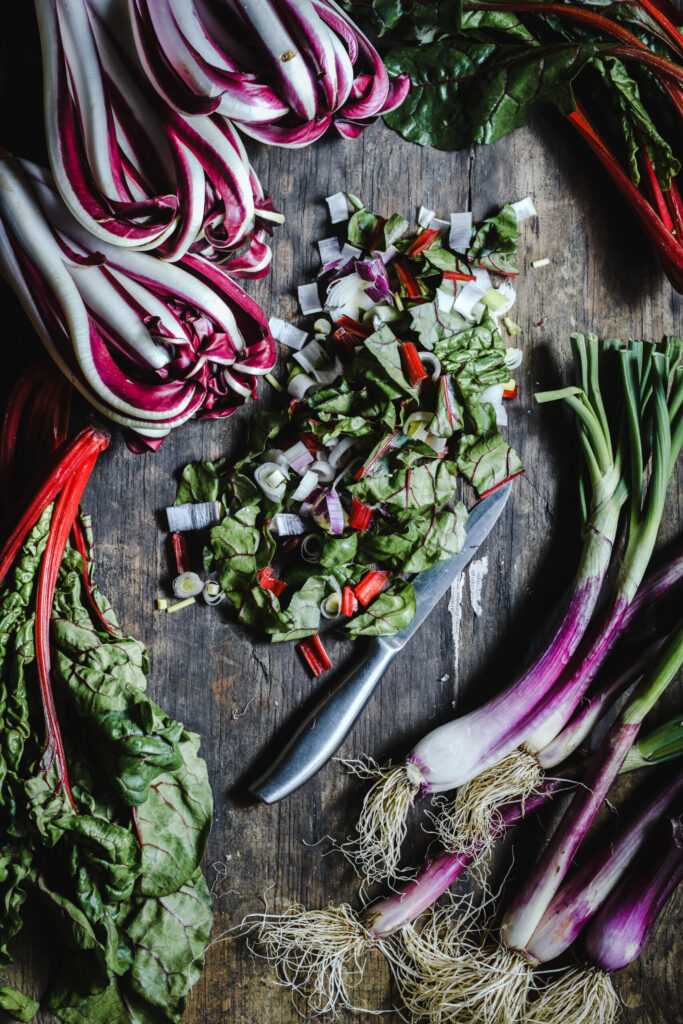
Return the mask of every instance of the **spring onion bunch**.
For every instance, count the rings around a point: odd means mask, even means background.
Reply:
[[[6,156],[0,160],[0,269],[22,302],[48,352],[65,375],[99,412],[128,429],[132,446],[156,448],[171,429],[192,417],[224,417],[255,394],[257,378],[272,369],[276,348],[261,310],[219,265],[190,253],[177,263],[166,263],[152,256],[94,239],[69,213],[56,192],[48,172]]]
[[[365,36],[333,0],[127,0],[140,58],[151,81],[167,102],[177,110],[190,115],[216,113],[236,123],[243,132],[267,144],[299,148],[316,140],[332,125],[339,134],[352,139],[377,117],[398,107],[409,90],[409,78],[404,74],[390,80],[381,58]]]
[[[624,763],[645,717],[671,682],[683,661],[683,626],[680,622],[646,675],[624,706],[591,760],[580,787],[575,790],[568,808],[528,878],[503,916],[500,929],[501,945],[495,950],[487,950],[487,955],[499,959],[500,966],[494,983],[505,1004],[518,1006],[517,1012],[504,1018],[510,1021],[522,1017],[534,978],[534,971],[540,964],[552,959],[574,939],[606,897],[633,853],[631,837],[637,837],[637,829],[620,842],[610,846],[608,862],[600,858],[587,869],[588,877],[563,889],[563,883],[574,859]],[[563,1018],[573,1024],[582,1020],[583,1003],[594,999],[598,1004],[605,1003],[604,1015],[597,1015],[595,1019],[610,1021],[610,988],[601,976],[588,972],[585,997],[576,1008],[574,1016],[563,1014]],[[488,968],[476,967],[476,956],[468,967],[479,980],[468,975],[474,998],[478,990],[490,992],[491,984]]]
[[[480,972],[482,958],[495,967],[501,955],[481,947],[477,932],[486,908],[476,908],[470,899],[450,897],[444,907],[437,903],[466,871],[475,869],[479,882],[484,884],[484,858],[494,843],[517,823],[545,807],[552,798],[569,790],[581,777],[581,764],[575,764],[562,772],[562,778],[547,779],[526,801],[517,800],[501,808],[488,840],[468,849],[445,847],[425,863],[414,878],[401,883],[392,894],[371,903],[358,913],[347,903],[314,911],[295,904],[283,912],[250,915],[241,923],[245,933],[254,936],[253,950],[274,968],[281,983],[289,987],[316,1012],[333,1012],[341,1007],[354,1008],[353,989],[362,977],[367,956],[373,951],[381,952],[393,971],[405,1006],[413,1019],[437,1018],[436,1005],[443,1001],[449,974],[457,975],[452,962],[462,966],[478,961],[473,973]],[[658,763],[683,754],[680,723],[676,720],[635,741],[622,772]],[[683,774],[674,788],[667,784],[654,798],[627,834],[626,845],[631,854],[640,840],[668,809],[683,788]]]
[[[227,119],[207,116],[187,118],[167,105],[154,91],[138,62],[125,7],[116,8],[99,0],[35,0],[43,52],[46,135],[55,184],[71,213],[98,241],[157,253],[166,260],[177,260],[190,251],[223,262],[228,272],[239,277],[258,277],[266,274],[272,257],[266,234],[283,218],[273,208],[249,162],[240,138]]]

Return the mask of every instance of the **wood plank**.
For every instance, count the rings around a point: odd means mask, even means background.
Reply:
[[[457,634],[447,598],[396,664],[341,752],[344,757],[400,758],[423,731],[495,691],[543,639],[544,624],[568,587],[578,551],[574,429],[567,414],[555,406],[535,408],[532,395],[566,378],[569,362],[568,334],[573,330],[595,330],[604,335],[659,337],[665,332],[683,332],[683,306],[660,272],[647,244],[593,160],[566,126],[549,116],[490,147],[459,154],[442,153],[406,144],[379,123],[354,142],[328,140],[301,152],[248,145],[256,169],[288,220],[275,236],[272,274],[249,290],[270,315],[296,318],[295,286],[316,273],[315,240],[327,234],[323,197],[343,188],[361,195],[379,213],[411,216],[421,201],[443,214],[470,206],[478,219],[506,201],[532,194],[539,213],[538,224],[525,223],[521,245],[524,265],[514,317],[522,324],[525,356],[518,401],[510,404],[509,436],[527,465],[495,536],[487,544],[488,569],[482,588],[483,615],[474,614],[469,578],[463,585]],[[244,442],[246,410],[228,420],[188,425],[169,438],[156,455],[131,456],[118,436],[98,467],[84,501],[94,520],[100,582],[127,629],[150,645],[150,693],[170,712],[201,733],[215,794],[215,821],[206,861],[207,878],[214,887],[216,924],[204,974],[191,997],[186,1024],[215,1021],[284,1024],[298,1020],[286,990],[276,987],[267,968],[227,933],[246,914],[260,910],[262,897],[281,908],[294,899],[313,907],[356,898],[352,870],[338,854],[323,855],[322,836],[345,837],[353,827],[364,789],[334,763],[281,805],[267,809],[245,799],[245,782],[269,760],[302,706],[329,684],[310,682],[292,646],[272,648],[235,625],[227,614],[198,605],[172,618],[154,613],[153,602],[169,572],[160,512],[174,498],[174,476],[188,460],[239,451]],[[676,970],[680,957],[680,898],[668,908],[640,960],[618,977],[627,1024],[669,1024],[683,1015]],[[388,1008],[393,998],[386,969],[373,957],[357,998]],[[32,93],[30,126],[5,132],[5,140],[40,159],[39,95]],[[675,473],[660,542],[681,533],[681,466]],[[2,292],[10,326],[5,335],[29,345],[30,331],[15,301]],[[680,707],[680,692],[670,692],[655,715],[662,719]],[[551,265],[536,272],[527,266],[530,259],[549,256]],[[341,642],[332,650],[337,665],[350,655]],[[414,855],[424,844],[415,815]],[[341,1020],[360,1023],[367,1015],[348,1013]],[[635,783],[619,786],[621,798]]]

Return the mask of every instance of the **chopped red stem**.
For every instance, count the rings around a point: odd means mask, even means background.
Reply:
[[[426,229],[417,236],[406,252],[407,257],[413,257],[419,254],[430,245],[439,237],[440,233],[439,229]]]
[[[287,583],[279,579],[275,576],[272,567],[269,566],[262,569],[257,572],[257,577],[260,587],[265,590],[272,591],[277,598],[287,587]]]
[[[422,362],[417,349],[413,342],[406,342],[401,345],[401,354],[406,372],[411,385],[416,386],[422,381],[426,379],[429,375]]]
[[[73,440],[60,448],[51,461],[51,466],[42,483],[34,489],[18,521],[9,534],[0,552],[0,583],[2,583],[18,552],[26,536],[33,527],[43,512],[73,475],[93,454],[97,454],[109,445],[110,438],[109,433],[100,428],[86,427]]]
[[[178,576],[190,570],[190,562],[187,543],[185,538],[180,533],[171,533],[171,539],[177,573]]]
[[[303,442],[307,449],[311,454],[316,455],[321,450],[322,446],[313,433],[302,431],[300,431],[297,436]]]
[[[4,503],[16,500],[15,491],[20,485],[19,475],[17,471],[17,443],[23,417],[30,418],[30,425],[26,424],[20,434],[24,437],[30,437],[32,446],[29,462],[34,467],[36,453],[35,446],[36,432],[40,433],[44,427],[45,421],[44,414],[36,420],[35,405],[38,399],[44,395],[45,385],[48,385],[50,397],[54,395],[55,380],[49,366],[37,362],[25,370],[14,386],[8,400],[0,428],[0,482]],[[53,410],[60,410],[60,403],[54,403]],[[7,504],[4,512],[9,513],[11,507]],[[60,374],[58,379],[63,380]]]
[[[393,264],[395,268],[400,283],[408,298],[413,299],[421,298],[421,291],[414,277],[402,260],[396,259]]]
[[[386,219],[378,216],[378,220],[367,250],[372,253],[375,249],[379,240],[382,230],[386,223]]]
[[[342,590],[341,612],[343,616],[348,617],[352,616],[358,608],[358,602],[353,590],[350,586],[345,586]]]
[[[372,517],[372,509],[354,496],[349,517],[349,526],[354,529],[363,532],[367,530],[370,524]]]
[[[517,397],[518,393],[518,386],[515,384],[514,388],[508,389],[503,390],[503,399],[512,399]]]
[[[379,594],[386,584],[390,576],[388,572],[376,570],[370,570],[360,581],[354,588],[354,593],[359,602],[365,607]]]
[[[297,646],[302,656],[313,674],[318,677],[331,667],[331,662],[325,650],[319,635],[316,634],[301,641]]]
[[[353,318],[346,315],[342,315],[337,322],[340,326],[345,328],[348,332],[361,338],[365,338],[369,336],[373,333],[372,328]]]
[[[442,276],[444,280],[461,281],[472,281],[476,280],[476,276],[465,272],[451,271],[444,271]]]

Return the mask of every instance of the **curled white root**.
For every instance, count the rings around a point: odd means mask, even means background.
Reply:
[[[485,1024],[510,1024],[525,1019],[532,987],[533,965],[526,957],[497,944],[476,942],[461,928],[453,927],[452,912],[435,911],[419,934],[413,927],[405,927],[393,944],[391,965],[404,1007],[406,1019],[411,1022],[431,1021],[435,1024],[470,1024],[475,1021]]]
[[[529,1024],[555,1024],[560,1021],[564,1024],[611,1024],[618,1019],[620,1011],[620,1001],[612,983],[610,975],[591,967],[575,967],[568,970],[542,990],[540,997],[530,1008],[528,1015]]]
[[[241,922],[241,931],[255,934],[255,945],[249,944],[251,951],[263,958],[274,968],[279,983],[307,1001],[309,1008],[318,1013],[334,1012],[342,1007],[369,1012],[366,1008],[353,1006],[349,989],[358,984],[362,978],[368,948],[377,944],[359,922],[357,915],[347,903],[318,910],[308,910],[301,905],[292,905],[281,915],[267,913],[250,915]]]
[[[439,813],[432,816],[436,833],[446,849],[456,851],[469,851],[476,850],[484,856],[504,829],[500,808],[511,801],[525,801],[536,791],[544,778],[544,774],[535,756],[523,748],[518,748],[507,755],[499,762],[459,788],[453,801],[440,800],[434,804],[439,807]]]
[[[356,828],[358,837],[349,840],[341,846],[341,850],[359,874],[367,883],[400,877],[399,867],[401,848],[407,832],[406,819],[420,786],[409,778],[409,770],[406,765],[381,767],[371,760],[344,762],[346,767],[361,778],[373,779],[374,783],[365,796]]]

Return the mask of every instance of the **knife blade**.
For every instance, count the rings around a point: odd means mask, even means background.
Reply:
[[[508,500],[512,485],[510,481],[479,502],[471,512],[465,527],[466,539],[459,553],[416,575],[413,581],[417,607],[416,614],[407,627],[392,636],[372,638],[365,653],[333,687],[301,724],[274,762],[249,788],[254,795],[269,804],[279,801],[300,787],[326,763],[344,741],[392,661],[419,628],[472,558],[493,528]]]

